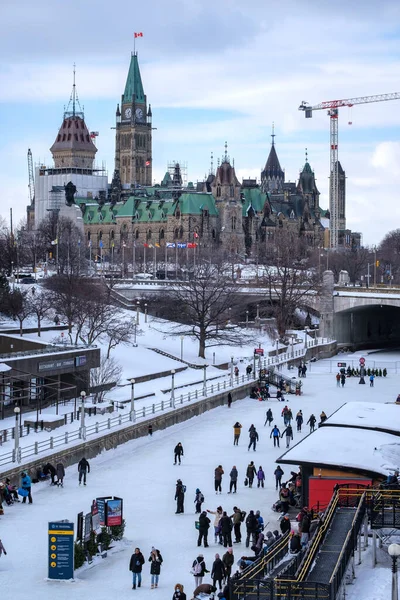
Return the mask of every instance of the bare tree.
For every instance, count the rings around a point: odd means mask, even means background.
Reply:
[[[108,360],[110,357],[111,350],[115,348],[120,344],[127,345],[132,341],[131,339],[134,332],[136,326],[133,320],[129,320],[125,321],[115,318],[110,320],[106,329],[106,336],[108,340],[107,354],[106,357]],[[136,335],[139,335],[140,332],[136,331]]]
[[[121,382],[122,370],[122,366],[118,364],[114,358],[107,358],[103,356],[100,361],[100,366],[90,370],[90,387],[95,396],[95,402],[101,402],[104,398],[106,391]]]
[[[80,306],[82,298],[82,289],[85,285],[85,280],[70,275],[68,276],[54,276],[45,280],[44,285],[50,291],[54,309],[58,315],[66,321],[68,325],[68,331],[72,344],[72,330],[75,323],[79,317],[80,311]]]
[[[222,344],[240,344],[243,340],[243,333],[230,322],[230,309],[238,303],[235,296],[236,288],[230,277],[230,273],[225,273],[222,268],[207,261],[203,261],[196,266],[195,277],[191,280],[177,283],[164,295],[163,300],[170,307],[170,315],[178,322],[170,333],[175,336],[190,335],[196,338],[199,343],[199,357],[205,358],[205,351],[207,346]]]
[[[32,309],[29,297],[27,291],[22,291],[17,288],[10,291],[7,298],[6,302],[6,309],[9,315],[13,318],[19,320],[20,332],[21,338],[23,334],[23,323],[27,317],[32,314]]]
[[[41,325],[42,321],[49,313],[52,307],[52,303],[51,299],[49,295],[46,291],[35,291],[34,286],[32,289],[32,295],[30,298],[31,314],[36,316],[37,320],[38,332],[38,336],[41,337]]]
[[[309,269],[305,243],[297,234],[288,230],[283,230],[275,237],[275,260],[273,265],[265,267],[263,279],[266,289],[266,295],[276,321],[276,325],[279,336],[284,337],[287,330],[293,322],[295,311],[303,307],[307,302],[308,296],[317,292],[317,277],[315,271]]]
[[[380,262],[380,267],[389,273],[394,279],[398,279],[400,268],[400,228],[387,233],[380,244],[379,244],[377,256]]]

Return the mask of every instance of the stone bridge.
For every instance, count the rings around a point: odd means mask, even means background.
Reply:
[[[334,277],[332,271],[326,271],[323,275],[323,282],[320,299],[320,335],[337,340],[338,344],[347,345],[357,348],[393,346],[400,345],[400,289],[384,287],[367,288],[334,286]]]

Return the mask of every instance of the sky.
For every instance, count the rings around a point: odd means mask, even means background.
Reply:
[[[115,110],[125,86],[135,30],[144,34],[136,43],[144,88],[153,112],[153,178],[159,182],[172,160],[186,161],[189,181],[202,180],[210,168],[210,154],[214,152],[214,163],[223,156],[225,140],[239,177],[259,177],[270,151],[272,122],[278,155],[288,181],[295,181],[305,161],[305,147],[318,181],[321,207],[328,208],[329,144],[329,119],[322,109],[306,120],[298,107],[303,100],[315,105],[326,100],[397,92],[400,72],[400,4],[394,0],[337,1],[334,5],[314,0],[304,2],[260,0],[245,3],[241,0],[177,0],[172,4],[162,0],[125,4],[50,0],[21,1],[3,0],[0,7],[2,34],[0,41],[0,178],[2,189],[1,215],[7,219],[12,206],[16,223],[24,215],[28,200],[27,149],[32,149],[34,163],[51,164],[50,148],[56,136],[71,92],[73,66],[76,62],[77,89],[89,129],[99,131],[97,162],[106,164],[110,179],[114,168]],[[399,186],[400,182],[400,100],[342,108],[339,121],[339,157],[347,176],[347,226],[363,233],[364,244],[378,244],[387,232],[397,227],[400,220]]]

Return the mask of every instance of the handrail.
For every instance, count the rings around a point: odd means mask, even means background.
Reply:
[[[365,505],[366,497],[365,492],[360,501],[359,505],[357,508],[356,512],[352,521],[351,527],[348,532],[337,561],[331,577],[329,581],[330,585],[332,583],[332,579],[335,577],[338,567],[343,555],[346,550],[348,542],[349,542],[349,538],[353,536],[355,526],[361,512],[365,513]]]
[[[265,570],[268,564],[273,561],[277,554],[282,551],[282,549],[288,546],[289,532],[287,533],[276,541],[276,542],[267,553],[262,556],[260,561],[257,561],[248,567],[249,570],[244,570],[242,575],[247,579],[253,578],[259,573]],[[240,584],[240,578],[235,581]]]

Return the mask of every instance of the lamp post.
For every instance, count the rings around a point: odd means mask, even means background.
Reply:
[[[175,371],[173,368],[171,371],[172,382],[171,385],[171,399],[172,407],[175,408],[175,383],[174,379],[175,375]]]
[[[231,319],[232,309],[230,306],[228,309],[228,319],[230,325],[231,323]]]
[[[307,340],[308,330],[309,330],[308,326],[305,326],[304,329],[305,336],[304,337],[304,349],[307,350]]]
[[[276,342],[276,356],[278,360],[279,352],[279,339],[277,339]]]
[[[136,307],[136,322],[138,326],[140,324],[139,315],[140,302],[138,301],[137,300]]]
[[[291,356],[293,359],[294,355],[294,338],[292,337],[290,341],[291,343]]]
[[[204,371],[203,376],[203,396],[207,396],[207,378],[206,371],[207,365],[204,365],[203,368]]]
[[[134,401],[134,388],[135,380],[133,377],[130,381],[131,385],[131,404],[130,415],[130,419],[133,423],[135,420]]]
[[[259,308],[259,304],[257,304],[256,307],[256,320],[258,321],[260,318]]]
[[[394,543],[389,545],[388,552],[392,559],[392,585],[391,600],[398,600],[398,584],[397,565],[397,561],[400,555],[400,545]]]
[[[17,405],[14,409],[15,419],[15,426],[14,439],[15,445],[14,443],[15,461],[20,464],[21,459],[19,451],[19,421],[20,409]]]
[[[182,336],[184,335],[180,336],[181,344],[181,349],[180,356],[182,362],[183,359],[183,348],[184,336]]]
[[[249,316],[249,312],[250,311],[246,310],[246,328],[248,328]]]
[[[147,303],[145,303],[145,323],[147,323]]]
[[[81,398],[81,420],[80,435],[81,439],[86,440],[86,436],[85,417],[85,404],[86,392],[82,390],[80,394]]]
[[[234,367],[233,362],[234,358],[235,357],[231,356],[230,371],[230,384],[232,388],[233,386],[233,371]]]

